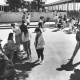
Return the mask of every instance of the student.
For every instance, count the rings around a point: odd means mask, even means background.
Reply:
[[[7,56],[2,53],[0,53],[0,80],[5,80],[3,79],[10,80],[14,80],[15,79],[16,71],[12,62],[13,61],[10,61],[7,57]]]
[[[41,16],[38,24],[39,28],[42,28],[43,30],[43,21]]]
[[[71,58],[72,59],[68,59],[71,61],[68,62],[71,62],[71,65],[73,61],[80,47],[80,26],[78,26],[78,30],[76,34],[76,39],[77,43],[76,44],[75,49]]]
[[[75,19],[76,18],[72,17],[72,23],[71,21],[72,25],[72,30],[74,33],[74,29]]]
[[[30,59],[31,57],[31,53],[30,44],[30,40],[31,36],[28,29],[27,28],[24,24],[24,21],[22,21],[23,27],[19,29],[21,29],[22,42],[24,49],[25,50],[27,54],[27,58]]]
[[[12,23],[11,26],[13,27],[13,31],[15,35],[15,40],[16,44],[20,46],[20,39],[21,35],[20,37],[21,33],[21,32],[19,28],[15,26],[15,23]]]
[[[22,20],[26,21],[26,12],[23,12]]]
[[[65,16],[64,14],[63,21],[63,28],[66,28],[67,20],[66,14]]]
[[[29,12],[28,15],[29,16],[27,16],[30,21],[30,19],[31,16]]]
[[[56,14],[54,18],[55,22],[55,26],[57,27],[58,21],[58,15]]]
[[[30,24],[30,20],[27,16],[26,21],[27,26],[31,25]]]
[[[11,26],[13,27],[13,31],[15,35],[15,42],[16,44],[19,48],[19,52],[18,56],[21,56],[20,50],[21,38],[21,32],[20,28],[16,27],[14,22],[13,24],[12,22]]]
[[[59,31],[62,27],[62,23],[63,25],[62,20],[62,16],[59,16],[58,20],[58,24],[57,24]]]
[[[19,50],[18,46],[14,43],[13,38],[13,33],[9,33],[8,40],[7,44],[4,45],[5,54],[9,59],[10,60],[12,61],[13,59],[14,51],[17,50],[15,51],[19,52]]]
[[[36,28],[35,30],[36,34],[35,41],[34,43],[38,57],[38,60],[36,61],[39,61],[41,57],[41,63],[44,59],[44,54],[43,54],[45,42],[40,28]]]

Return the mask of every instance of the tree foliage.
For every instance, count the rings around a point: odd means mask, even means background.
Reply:
[[[7,4],[8,3],[10,8],[13,9],[16,7],[17,8],[19,8],[21,6],[21,2],[23,1],[19,0],[7,0]]]

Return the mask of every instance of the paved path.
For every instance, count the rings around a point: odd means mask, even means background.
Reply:
[[[76,34],[65,34],[64,32],[60,31],[58,31],[54,32],[53,29],[51,29],[47,28],[45,32],[43,32],[43,33],[45,40],[46,44],[45,45],[44,55],[45,57],[43,62],[41,63],[43,64],[38,65],[40,64],[34,64],[33,62],[37,59],[37,55],[34,47],[34,41],[35,33],[33,33],[34,29],[35,28],[31,29],[30,30],[32,35],[31,44],[32,57],[32,61],[30,62],[26,62],[23,64],[19,64],[15,67],[19,70],[21,70],[23,71],[19,74],[17,74],[17,79],[15,80],[68,80],[70,79],[70,75],[75,72],[73,71],[64,71],[66,70],[58,71],[55,69],[60,68],[61,65],[67,63],[69,58],[70,58],[72,54],[76,44],[75,35]],[[5,44],[3,43],[6,41],[7,37],[7,36],[9,33],[10,31],[11,33],[11,29],[7,30],[0,30],[0,37],[3,39],[5,40],[1,43]],[[80,50],[77,54],[73,63],[76,63],[80,61]],[[76,69],[80,69],[80,65],[79,64],[76,68]],[[75,80],[77,80],[76,78]]]
[[[1,23],[0,25],[0,29],[11,29],[11,23]],[[31,28],[35,28],[38,27],[38,22],[30,22],[30,25],[27,27]],[[47,27],[51,26],[49,25],[54,25],[56,23],[52,22],[46,22],[45,25]],[[20,26],[22,24],[20,23],[15,23],[16,26]]]

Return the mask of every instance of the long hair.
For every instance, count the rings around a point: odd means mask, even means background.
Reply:
[[[8,40],[13,40],[13,39],[12,36],[13,38],[13,33],[9,33]]]
[[[24,26],[23,29],[23,30],[25,37],[27,33],[28,35],[28,30],[26,26]]]

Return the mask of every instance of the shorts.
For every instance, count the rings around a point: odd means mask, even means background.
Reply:
[[[29,41],[23,42],[23,46],[25,50],[26,52],[28,48],[29,43],[30,45],[30,39]]]

